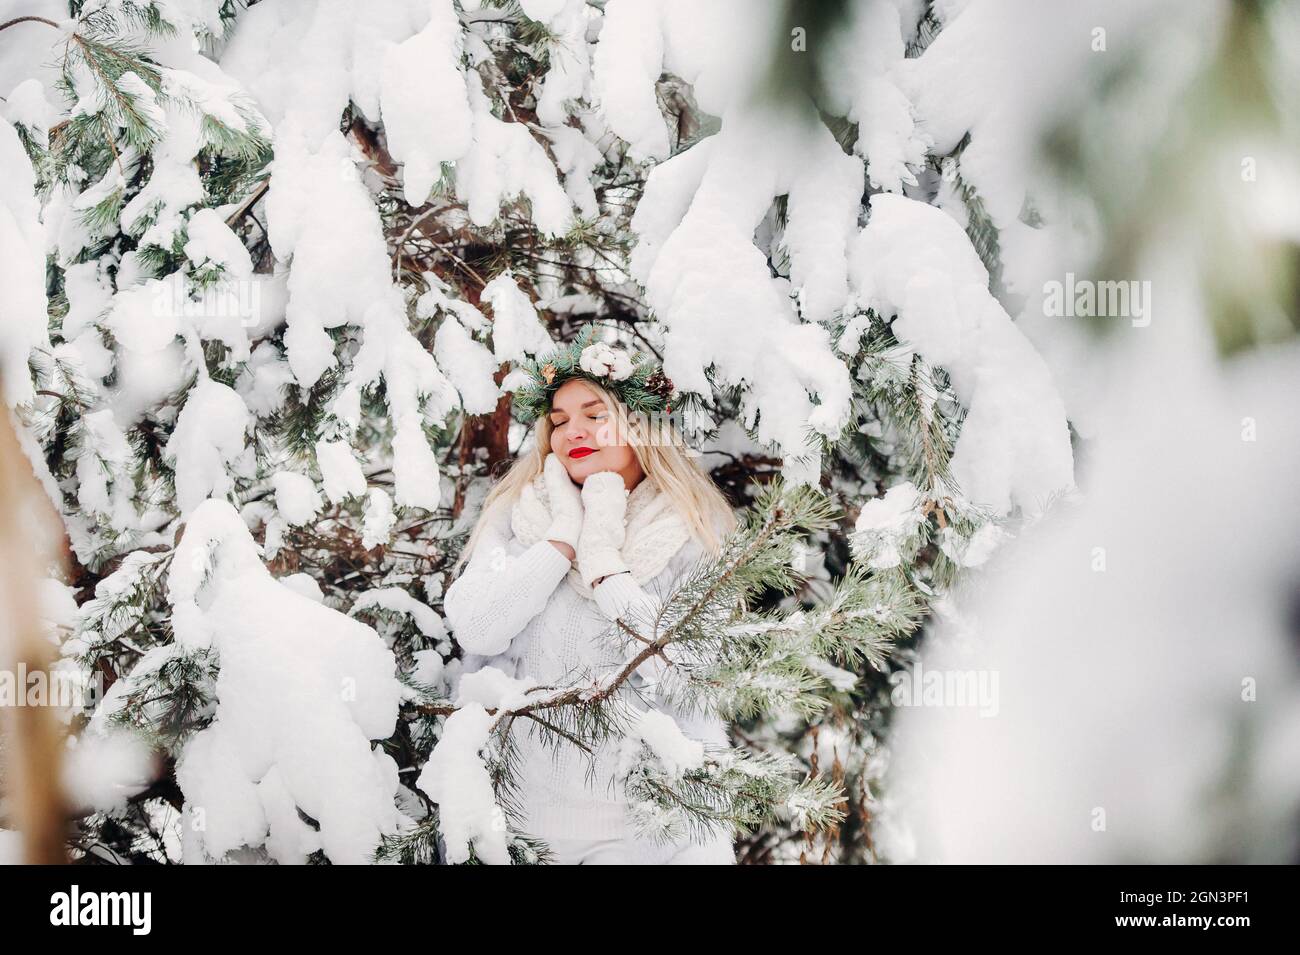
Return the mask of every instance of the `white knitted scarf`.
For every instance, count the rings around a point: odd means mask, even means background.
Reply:
[[[631,574],[638,584],[646,584],[662,570],[690,536],[690,532],[671,501],[650,478],[644,477],[629,493],[626,505],[626,536],[621,552]],[[525,486],[511,511],[511,529],[526,548],[540,540],[550,524],[549,500],[543,474],[539,473],[531,483]],[[594,590],[584,583],[575,562],[566,576],[570,585],[582,596],[594,600]]]

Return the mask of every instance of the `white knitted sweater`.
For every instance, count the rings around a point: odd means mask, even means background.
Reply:
[[[502,516],[488,522],[463,572],[445,593],[444,612],[458,642],[467,653],[462,673],[493,666],[511,676],[550,685],[566,684],[584,672],[600,677],[619,669],[638,649],[620,650],[613,620],[641,621],[640,633],[648,633],[645,614],[653,614],[682,577],[705,553],[690,534],[669,501],[648,478],[638,483],[627,498],[626,537],[622,553],[632,573],[610,576],[593,589],[585,585],[569,560],[541,536],[549,522],[544,483],[540,474],[511,510],[508,523]],[[632,838],[625,821],[622,787],[616,778],[617,740],[599,747],[591,760],[571,745],[546,748],[528,721],[518,721],[511,730],[520,755],[520,801],[528,832],[543,838]],[[720,748],[730,745],[724,723],[714,715],[683,713],[649,690],[635,674],[630,682],[641,691],[620,690],[630,705],[643,710],[649,704],[674,716],[686,736]]]

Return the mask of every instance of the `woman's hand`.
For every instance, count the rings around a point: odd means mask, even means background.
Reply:
[[[570,477],[562,462],[556,454],[552,453],[546,456],[544,463],[544,481],[547,492],[551,517],[551,523],[542,538],[565,545],[559,548],[570,561],[574,559],[577,545],[584,520],[584,507],[580,490]]]
[[[591,586],[596,579],[629,570],[620,552],[625,539],[626,502],[629,495],[623,476],[613,471],[602,471],[590,475],[583,484],[581,494],[584,512],[582,526],[576,549],[577,563],[583,582]]]

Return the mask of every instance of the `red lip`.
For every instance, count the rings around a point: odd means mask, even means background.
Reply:
[[[595,449],[586,447],[573,448],[569,453],[570,458],[579,458],[584,457],[592,453],[595,453]]]

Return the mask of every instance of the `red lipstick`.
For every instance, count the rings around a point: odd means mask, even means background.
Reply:
[[[579,458],[584,457],[592,453],[595,453],[595,449],[587,447],[579,447],[569,451],[569,457],[574,458]]]

